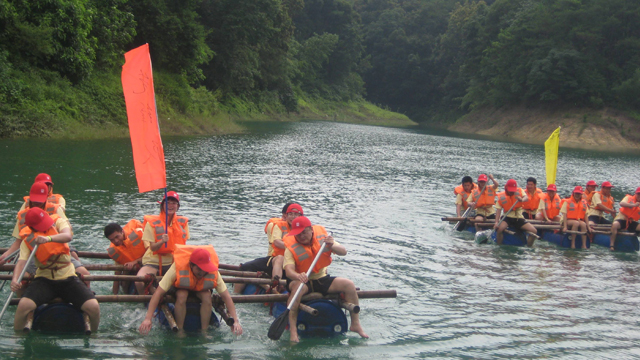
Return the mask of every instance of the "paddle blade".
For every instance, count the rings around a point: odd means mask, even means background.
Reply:
[[[481,232],[476,232],[475,237],[475,242],[478,244],[482,244],[487,243],[490,237],[493,230],[492,230],[488,229],[490,230],[479,231]]]
[[[270,327],[268,331],[268,337],[273,340],[279,340],[285,329],[288,324],[288,317],[290,310],[286,309],[279,317],[274,320]]]

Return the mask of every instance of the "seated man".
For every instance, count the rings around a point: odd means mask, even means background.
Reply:
[[[488,178],[485,174],[481,174],[478,178],[477,185],[478,183],[478,189],[474,189],[472,193],[467,200],[468,204],[471,209],[476,209],[476,215],[475,220],[480,221],[495,218],[495,194],[499,187],[498,184],[490,173],[489,177],[494,185],[488,186],[487,182]],[[481,230],[476,223],[476,232]]]
[[[498,194],[496,204],[496,215],[494,227],[496,231],[496,240],[497,244],[502,245],[504,233],[508,226],[517,231],[529,232],[535,234],[537,231],[534,226],[525,220],[523,216],[523,203],[527,201],[527,197],[522,189],[517,186],[517,182],[513,179],[509,179],[505,186],[505,191]],[[529,234],[527,238],[527,246],[532,247],[535,240],[534,235]],[[503,223],[499,219],[504,208],[505,214]]]
[[[136,275],[142,264],[142,258],[146,251],[146,249],[142,240],[143,232],[142,223],[136,219],[132,219],[122,228],[118,223],[111,223],[106,226],[104,230],[105,237],[109,239],[111,243],[107,251],[109,257],[113,259],[116,263],[124,266],[125,270],[121,271],[116,271],[114,275]],[[114,281],[112,289],[114,295],[117,295],[121,286],[126,295],[130,286],[130,282],[126,282]]]
[[[586,203],[589,205],[587,216],[590,227],[597,224],[611,224],[611,222],[604,217],[604,213],[610,213],[614,219],[616,214],[614,205],[615,201],[611,194],[611,189],[613,186],[608,180],[602,183],[600,191],[595,191],[591,197],[591,201]]]
[[[288,277],[287,281],[290,292],[288,303],[301,285],[302,287],[301,294],[296,300],[289,313],[289,320],[290,340],[298,343],[297,324],[298,307],[302,295],[310,291],[319,292],[324,295],[332,293],[345,293],[345,301],[358,305],[359,301],[354,283],[350,279],[328,276],[326,268],[331,262],[331,253],[343,256],[347,254],[345,247],[334,241],[333,237],[328,235],[324,227],[317,225],[312,225],[308,218],[301,216],[292,221],[291,230],[283,240],[286,245],[284,267]],[[350,330],[356,332],[363,338],[369,337],[364,331],[359,320],[359,313],[350,312],[351,322]],[[327,244],[324,251],[309,277],[306,275],[321,246],[321,240]]]
[[[179,331],[184,331],[184,323],[186,315],[186,303],[189,293],[201,299],[201,329],[203,333],[207,331],[210,321],[212,305],[211,293],[214,287],[225,304],[229,314],[234,320],[232,332],[237,335],[242,335],[242,328],[233,302],[225,284],[218,271],[218,257],[212,245],[200,246],[175,245],[173,263],[160,282],[158,287],[150,300],[146,316],[139,328],[139,332],[144,335],[148,334],[152,326],[152,319],[154,312],[166,293],[175,289],[176,300],[175,304],[174,315]]]
[[[635,195],[626,195],[620,203],[620,211],[615,218],[611,227],[610,250],[614,251],[615,239],[619,230],[633,232],[637,233],[640,229],[638,221],[640,220],[640,186],[635,190]]]
[[[537,180],[530,176],[527,180],[526,191],[527,201],[523,203],[523,215],[525,219],[530,220],[535,219],[539,206],[540,200],[540,195],[542,195],[542,191],[537,187]]]
[[[583,194],[583,190],[581,186],[576,186],[573,191],[571,196],[563,201],[561,209],[563,232],[567,231],[568,227],[573,231],[587,232],[586,217],[586,212],[587,206],[586,201],[582,198]],[[575,241],[577,234],[573,234],[570,236],[571,242],[571,248],[575,250]],[[587,241],[587,237],[583,236],[584,241],[583,242],[582,248],[586,250]]]
[[[291,221],[297,217],[304,214],[302,208],[299,204],[292,203],[288,203],[282,208],[282,218],[271,218],[265,227],[265,233],[267,234],[269,243],[268,254],[266,257],[258,258],[249,262],[240,265],[241,271],[263,272],[271,277],[275,285],[283,276],[283,267],[285,246],[282,240],[283,236],[290,230]],[[234,284],[234,293],[239,294],[243,292],[246,284]]]
[[[23,241],[20,247],[20,256],[15,268],[10,290],[16,292],[22,289],[22,284],[18,282],[19,275],[24,267],[29,256],[36,246],[35,261],[37,268],[34,280],[30,282],[20,300],[15,314],[14,327],[15,331],[22,331],[27,321],[28,314],[41,305],[47,303],[56,298],[62,298],[63,301],[71,303],[75,308],[88,314],[92,333],[97,330],[100,319],[100,307],[92,292],[75,275],[74,268],[71,263],[68,243],[73,240],[68,221],[55,215],[50,216],[43,210],[39,208],[31,208],[27,213],[25,219],[26,227],[20,233]]]
[[[593,180],[589,180],[586,184],[584,192],[584,196],[587,203],[587,204],[591,204],[592,197],[595,193],[598,186],[598,184]]]
[[[557,188],[555,184],[548,185],[546,193],[540,195],[540,200],[538,210],[536,214],[536,220],[550,222],[552,221],[557,222],[561,221],[560,211],[561,207],[561,200],[557,193]]]
[[[462,178],[462,184],[454,189],[454,193],[456,194],[456,198],[455,202],[456,206],[456,213],[457,217],[461,217],[464,211],[468,210],[468,205],[467,200],[474,190],[478,188],[478,185],[473,183],[471,176],[466,176]]]

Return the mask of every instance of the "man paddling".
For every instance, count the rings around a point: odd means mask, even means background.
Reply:
[[[532,220],[536,218],[537,211],[539,207],[540,199],[541,194],[542,196],[542,190],[537,187],[537,180],[533,177],[528,177],[526,184],[526,192],[527,200],[523,204],[523,214],[524,218],[528,220]]]
[[[152,317],[158,305],[167,292],[174,290],[176,298],[174,315],[179,331],[184,331],[184,323],[186,315],[186,305],[187,299],[190,294],[201,299],[200,315],[202,332],[206,332],[210,322],[212,307],[211,291],[215,288],[225,304],[229,314],[234,320],[232,332],[237,335],[241,335],[243,331],[232,299],[223,280],[218,271],[218,257],[212,245],[202,246],[195,246],[177,245],[174,254],[174,262],[163,277],[149,303],[148,310],[144,319],[139,328],[139,332],[144,335],[148,334],[152,326]]]
[[[501,245],[503,241],[504,231],[509,227],[517,231],[530,232],[535,234],[537,231],[534,226],[524,219],[523,214],[523,203],[527,201],[527,197],[522,189],[518,187],[516,180],[510,178],[505,185],[505,191],[498,194],[496,204],[496,215],[494,227],[496,231],[496,240],[497,244]],[[535,240],[535,236],[529,234],[527,238],[527,246],[532,247]],[[501,224],[499,220],[503,211],[506,211],[504,220]]]
[[[557,222],[561,221],[560,211],[561,209],[561,200],[557,193],[557,188],[555,184],[548,184],[546,193],[540,195],[540,200],[538,210],[536,214],[536,220],[549,222],[552,221]]]
[[[620,203],[620,210],[611,226],[610,249],[612,252],[614,249],[615,241],[618,230],[633,232],[637,233],[640,229],[640,223],[638,222],[640,219],[640,186],[635,190],[635,195],[626,195]]]
[[[592,198],[592,197],[595,193],[598,186],[597,182],[593,180],[589,180],[586,184],[584,192],[585,200],[589,206],[590,202],[591,204]]]
[[[457,217],[461,217],[464,211],[467,210],[468,206],[467,200],[472,193],[474,189],[478,189],[478,185],[473,183],[471,176],[464,176],[462,179],[462,184],[458,186],[454,189],[454,194],[456,194],[456,201],[455,199]]]
[[[348,254],[346,248],[335,241],[332,236],[328,235],[324,227],[317,225],[312,225],[309,219],[304,216],[299,216],[292,222],[291,230],[283,240],[286,245],[284,267],[288,277],[287,281],[290,292],[289,303],[299,287],[302,286],[301,294],[294,303],[289,313],[289,320],[290,340],[298,343],[297,322],[298,308],[301,296],[310,291],[325,295],[333,293],[344,293],[346,301],[358,305],[359,303],[357,292],[354,284],[350,279],[328,276],[326,267],[332,262],[331,253],[341,256]],[[364,332],[359,320],[359,314],[350,311],[351,322],[350,331],[354,331],[364,338],[370,337]],[[324,251],[309,277],[306,274],[321,247],[321,242],[325,242],[326,246]]]
[[[143,254],[147,251],[142,240],[143,232],[142,223],[136,219],[132,219],[123,227],[116,223],[111,223],[104,227],[104,236],[110,240],[110,245],[106,253],[118,264],[123,265],[125,270],[121,271],[116,271],[114,275],[135,275],[141,266]],[[124,292],[127,293],[129,288],[129,282],[114,281],[112,289],[114,295],[118,294],[121,285]]]
[[[29,313],[33,311],[39,306],[57,298],[70,303],[77,309],[88,314],[92,333],[97,331],[100,319],[100,307],[94,295],[85,284],[80,281],[70,260],[69,243],[72,239],[72,234],[68,221],[55,215],[49,216],[44,210],[34,207],[29,210],[24,218],[26,226],[20,233],[22,240],[19,259],[15,267],[10,289],[15,292],[22,290],[22,284],[17,282],[19,275],[24,267],[29,256],[36,246],[35,263],[37,267],[34,280],[30,282],[20,300],[15,314],[14,327],[16,331],[23,331]]]
[[[48,190],[47,194],[48,194],[47,202],[53,204],[59,205],[66,212],[66,201],[62,195],[53,193],[53,186],[54,184],[52,180],[51,176],[45,173],[40,173],[35,178],[34,182],[43,182],[48,185]],[[20,210],[22,210],[27,207],[29,199],[29,195],[24,197],[25,202],[22,206]]]
[[[177,215],[180,205],[180,198],[177,192],[173,191],[168,191],[166,196],[160,203],[160,215],[144,215],[144,227],[142,239],[147,250],[143,256],[142,261],[142,268],[138,271],[137,276],[145,276],[148,274],[161,275],[167,271],[173,262],[173,254],[176,244],[184,245],[190,237],[188,223],[188,218]],[[136,282],[136,287],[138,294],[144,294],[144,282]],[[169,225],[167,229],[167,217]],[[165,206],[167,210],[165,215]]]
[[[473,190],[472,194],[468,197],[467,201],[470,208],[476,210],[476,214],[475,221],[483,221],[489,219],[495,219],[495,196],[499,186],[498,182],[493,177],[490,173],[488,177],[484,174],[480,174],[477,181],[478,188]],[[493,184],[488,186],[487,182],[490,178]],[[476,222],[476,231],[481,231]]]
[[[586,201],[582,198],[584,193],[581,186],[576,186],[573,191],[571,196],[568,198],[563,200],[561,209],[563,232],[566,232],[568,228],[573,231],[587,232],[586,212],[587,206]],[[573,234],[570,236],[571,244],[571,249],[575,249],[575,240],[578,234]],[[586,249],[588,238],[583,235],[582,249]]]
[[[265,230],[269,244],[268,253],[267,257],[258,258],[249,262],[240,265],[240,271],[263,272],[272,278],[274,284],[277,284],[279,280],[283,278],[283,268],[285,247],[282,238],[287,234],[290,229],[291,223],[294,219],[303,214],[303,209],[299,204],[293,203],[288,203],[283,207],[281,218],[272,218],[266,223]],[[246,284],[234,284],[234,293],[242,293]]]

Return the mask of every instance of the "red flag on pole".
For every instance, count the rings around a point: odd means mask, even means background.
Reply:
[[[139,192],[145,192],[161,188],[166,188],[166,173],[163,147],[158,124],[151,63],[148,43],[125,53],[125,63],[123,67],[121,77],[126,105],[130,133],[133,152],[133,158]]]

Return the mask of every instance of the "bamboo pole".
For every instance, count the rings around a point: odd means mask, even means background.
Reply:
[[[618,230],[617,235],[628,236],[638,236],[638,233],[634,232],[625,232],[619,231]],[[593,233],[611,235],[611,231],[595,230],[594,229]]]
[[[84,266],[87,270],[94,271],[121,271],[125,270],[123,265],[105,264],[85,264]],[[219,270],[220,274],[223,275],[252,278],[260,278],[263,274],[259,272],[246,272],[231,270]],[[16,265],[12,264],[6,264],[0,266],[0,271],[12,271]]]
[[[92,333],[90,319],[89,315],[85,312],[83,312],[83,317],[84,331],[85,335],[91,335]]]
[[[317,316],[319,315],[319,311],[316,309],[312,307],[302,303],[300,303],[298,308],[302,311],[303,311],[313,316]]]
[[[213,294],[212,297],[212,306],[215,310],[221,317],[229,327],[233,326],[235,322],[235,319],[229,316],[225,306],[224,302],[220,296],[219,294]]]
[[[27,316],[27,320],[24,326],[23,331],[23,332],[27,333],[31,331],[33,325],[34,313],[32,310]]]
[[[161,306],[160,304],[160,309],[163,313],[169,325],[169,326],[173,332],[178,332],[178,327],[173,315],[166,304],[162,304]]]
[[[130,281],[145,282],[149,279],[143,276],[127,275],[91,275],[87,276],[83,276],[82,281]],[[225,283],[261,284],[272,284],[273,280],[262,278],[244,278],[224,277],[222,278]],[[12,275],[0,274],[0,280],[12,280]],[[32,276],[26,273],[23,280],[31,280]],[[286,280],[280,280],[279,285],[286,285]],[[156,279],[161,280],[163,276],[157,276]]]
[[[359,306],[349,302],[344,301],[340,300],[339,303],[340,307],[349,311],[356,314],[360,312],[360,308]]]
[[[288,294],[272,295],[274,294],[265,294],[261,295],[230,295],[234,303],[245,303],[286,302],[289,296]],[[128,302],[137,302],[142,303],[150,301],[152,295],[96,295],[97,301],[101,303]],[[359,299],[386,298],[394,298],[398,296],[396,290],[381,290],[357,291]],[[302,297],[302,301],[308,301],[318,299],[338,299],[340,294],[330,294],[324,297],[318,293],[311,293]],[[165,296],[165,302],[170,303],[175,303],[175,297],[171,296]],[[17,305],[21,298],[15,298],[11,300],[10,305]],[[187,302],[200,302],[199,298],[188,298]],[[48,302],[49,304],[63,301],[59,299]]]

